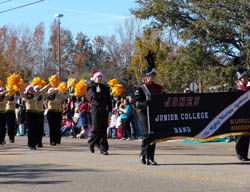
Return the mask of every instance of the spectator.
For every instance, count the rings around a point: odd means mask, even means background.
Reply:
[[[70,116],[69,114],[65,115],[64,115],[62,119],[62,126],[61,130],[62,136],[69,136],[69,133],[72,129],[73,124],[73,120]]]
[[[120,110],[122,114],[121,115],[121,119],[123,130],[123,139],[131,140],[131,133],[130,120],[132,113],[132,108],[130,104],[128,99],[126,98],[124,98],[121,108],[118,110]]]
[[[17,123],[19,131],[19,136],[23,136],[25,133],[25,123],[24,125],[25,121],[25,115],[24,106],[22,104],[18,104],[17,117]]]
[[[117,137],[116,130],[116,123],[119,116],[117,109],[113,109],[111,116],[111,118],[110,123],[108,128],[107,133],[110,138],[114,138],[113,139]]]

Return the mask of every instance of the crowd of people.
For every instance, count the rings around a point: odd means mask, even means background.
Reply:
[[[32,124],[40,125],[39,131],[40,130],[38,142],[37,146],[42,147],[42,136],[50,136],[55,137],[55,135],[68,136],[76,138],[88,138],[91,133],[91,110],[90,103],[85,96],[78,97],[74,96],[62,100],[61,105],[61,112],[57,115],[61,122],[60,125],[60,133],[50,132],[48,121],[54,121],[53,117],[57,116],[51,112],[56,112],[51,109],[52,107],[50,101],[51,96],[47,97],[54,90],[47,87],[42,91],[47,90],[46,100],[40,100],[42,101],[39,112],[34,113],[35,117],[31,115],[30,120],[29,117],[32,110],[30,106],[30,101],[25,100],[25,95],[20,94],[14,95],[12,107],[10,109],[10,102],[7,102],[4,106],[4,100],[8,101],[7,97],[0,102],[1,107],[0,118],[4,116],[1,127],[6,127],[1,129],[1,144],[6,144],[5,135],[9,135],[9,143],[15,143],[15,136],[21,136],[28,135],[29,131],[31,131],[31,137],[34,138],[32,131]],[[141,139],[142,137],[141,129],[139,124],[135,106],[133,102],[132,96],[123,97],[119,96],[111,98],[112,104],[112,110],[108,116],[107,137],[113,139],[129,140],[136,139]],[[39,86],[33,87],[29,86],[26,90],[31,92],[39,89]],[[2,88],[0,89],[2,97],[7,92]],[[36,121],[40,114],[40,123],[34,122],[28,123],[33,120]],[[60,137],[58,142],[54,142],[52,139],[51,144],[54,145],[60,143]],[[123,109],[127,109],[129,112],[128,114],[124,113]],[[6,124],[6,119],[8,113],[8,120]],[[29,143],[28,145],[34,147],[34,145]]]
[[[99,71],[92,71],[91,82],[87,87],[85,94],[78,96],[72,92],[73,87],[67,86],[64,92],[59,92],[57,88],[53,87],[49,84],[42,88],[38,85],[27,85],[24,90],[20,85],[17,85],[19,91],[13,94],[1,87],[0,90],[0,144],[5,145],[6,127],[10,143],[14,143],[18,127],[19,135],[28,135],[28,146],[31,150],[35,150],[39,147],[43,147],[42,139],[45,134],[49,135],[50,139],[50,145],[55,146],[61,143],[61,136],[71,136],[77,138],[88,138],[88,145],[91,153],[95,153],[95,147],[98,146],[102,155],[108,155],[109,145],[108,138],[125,140],[142,139],[141,150],[139,157],[140,163],[148,165],[158,165],[154,158],[156,144],[152,144],[155,138],[155,134],[149,130],[147,113],[151,95],[162,93],[163,86],[155,83],[156,73],[152,60],[148,59],[149,66],[144,69],[145,79],[144,83],[137,87],[133,95],[124,97],[116,96],[112,95],[109,86],[102,83],[103,74]],[[236,151],[238,159],[244,161],[249,161],[248,155],[249,145],[249,136],[236,136]],[[241,71],[237,73],[238,82],[236,90],[248,91],[248,77],[246,71]],[[48,129],[45,123],[48,122]]]

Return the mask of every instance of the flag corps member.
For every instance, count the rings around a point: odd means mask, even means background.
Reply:
[[[149,128],[147,120],[147,113],[150,96],[154,94],[158,94],[162,92],[162,86],[158,85],[159,84],[154,83],[156,76],[156,74],[154,62],[154,54],[149,51],[148,55],[145,57],[147,61],[149,66],[144,69],[143,71],[145,75],[145,79],[144,83],[135,89],[134,98],[134,102],[137,109],[138,119],[142,128],[143,137],[141,147],[141,152],[139,158],[139,159],[142,164],[153,165],[157,165],[157,164],[154,158],[156,144],[150,145],[150,144],[154,139],[154,133],[149,132]]]
[[[95,145],[100,145],[100,150],[101,154],[106,155],[108,155],[108,151],[109,147],[107,139],[108,116],[108,115],[111,110],[112,112],[112,104],[109,87],[101,83],[102,79],[102,73],[99,71],[94,71],[92,72],[91,81],[92,81],[90,85],[89,85],[87,89],[87,93],[90,98],[91,109],[92,131],[90,138],[88,141],[90,151],[94,154],[94,149]]]
[[[235,148],[236,150],[237,158],[242,161],[250,161],[249,157],[248,159],[248,154],[249,146],[250,136],[246,136],[242,135],[240,136],[236,136],[236,144]],[[247,87],[248,81],[248,76],[246,70],[240,69],[242,70],[240,70],[236,72],[236,76],[238,81],[237,82],[237,87],[235,87],[239,90],[245,91],[249,91],[250,89],[250,88],[248,85]]]

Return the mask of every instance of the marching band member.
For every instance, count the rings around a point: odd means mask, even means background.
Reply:
[[[142,164],[153,165],[157,165],[157,163],[154,158],[156,144],[150,144],[154,139],[154,133],[149,132],[149,129],[147,121],[147,111],[148,103],[149,101],[145,98],[150,98],[150,95],[162,93],[162,86],[158,85],[159,84],[154,83],[156,76],[155,68],[154,63],[153,56],[149,50],[149,53],[147,57],[147,59],[149,66],[143,70],[143,71],[145,75],[145,80],[143,84],[135,89],[134,98],[133,98],[135,105],[138,110],[137,112],[138,116],[138,119],[142,128],[143,138],[142,140],[141,151],[139,158],[139,159]]]
[[[90,98],[91,109],[91,113],[92,131],[90,139],[88,140],[90,152],[94,153],[94,146],[96,145],[100,145],[100,150],[101,154],[105,155],[109,155],[108,154],[109,145],[107,139],[108,116],[108,115],[111,110],[112,112],[112,102],[110,94],[110,90],[109,87],[101,83],[103,77],[101,72],[99,71],[94,71],[92,72],[91,81],[92,81],[90,85],[89,85],[87,89],[87,93]]]
[[[15,95],[9,95],[9,93],[8,92],[6,107],[6,119],[8,130],[9,141],[10,143],[14,143],[15,142],[16,128],[16,120],[15,111],[17,99]]]
[[[0,87],[0,145],[4,145],[6,142],[5,143],[6,127],[6,109],[5,111],[6,107],[7,99],[6,93],[7,91],[2,87]]]
[[[248,159],[248,154],[249,146],[250,136],[246,136],[242,135],[240,136],[236,136],[236,144],[235,148],[236,150],[237,158],[242,161],[250,161],[249,157]],[[240,90],[245,91],[249,91],[250,89],[250,87],[246,85],[248,85],[248,76],[246,71],[244,70],[240,70],[236,72],[237,80],[238,80],[237,85],[237,89]]]
[[[56,146],[57,144],[61,144],[61,130],[62,110],[62,101],[72,96],[71,94],[67,93],[68,94],[60,93],[58,92],[58,88],[49,87],[48,92],[49,96],[47,98],[48,111],[47,116],[49,125],[50,137],[50,145]]]
[[[25,88],[25,90],[24,91],[20,85],[18,85],[19,91],[23,101],[25,102],[26,111],[25,114],[26,124],[28,128],[28,147],[32,150],[36,150],[36,146],[38,145],[38,131],[37,127],[38,123],[37,118],[37,102],[39,95],[40,94],[35,93],[33,85],[28,84]]]
[[[47,92],[49,88],[50,84],[49,84],[45,86],[41,89],[40,85],[36,85],[38,84],[34,85],[34,89],[35,93],[39,94],[38,98],[37,99],[37,110],[36,108],[37,115],[38,135],[38,147],[43,147],[42,140],[44,132],[44,99],[48,96]]]

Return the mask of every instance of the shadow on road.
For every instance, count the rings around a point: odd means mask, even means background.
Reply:
[[[157,165],[161,166],[176,166],[180,165],[189,166],[187,165],[193,166],[197,165],[198,166],[213,166],[224,165],[222,166],[227,165],[248,165],[249,167],[250,163],[250,162],[234,162],[230,163],[172,163],[160,164]]]
[[[63,180],[59,181],[57,180],[53,180],[53,177],[56,176],[60,175],[60,172],[64,174],[68,172],[72,173],[73,172],[100,172],[101,170],[85,168],[71,169],[67,169],[66,165],[61,166],[57,165],[44,164],[40,165],[26,165],[22,164],[24,165],[8,165],[0,166],[0,185],[5,184],[9,185],[10,184],[57,184],[59,183],[72,182]]]

